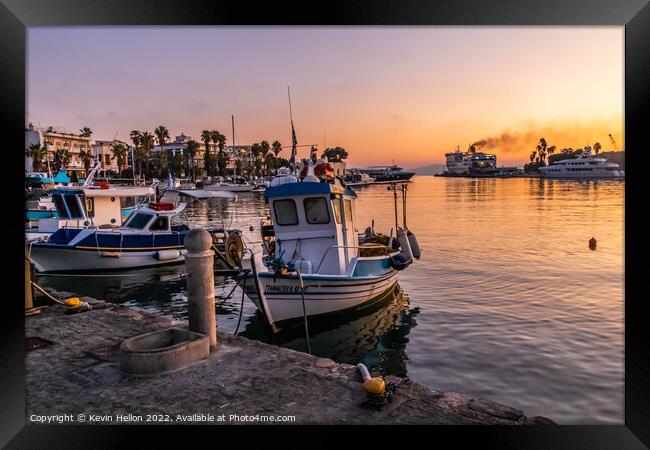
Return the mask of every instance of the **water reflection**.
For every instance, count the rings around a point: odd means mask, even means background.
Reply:
[[[415,176],[409,187],[408,226],[417,236],[423,250],[422,259],[400,273],[399,284],[407,293],[371,311],[322,324],[310,324],[310,343],[314,353],[348,363],[363,362],[383,374],[407,375],[436,389],[466,392],[520,408],[532,415],[546,415],[561,423],[623,423],[624,205],[625,181],[582,181],[523,178],[501,179],[469,179]],[[184,266],[99,276],[39,277],[39,284],[143,308],[152,313],[186,320],[185,280],[180,277]],[[262,195],[242,193],[236,202],[217,199],[189,203],[186,216],[191,226],[221,225],[222,219],[243,231],[246,245],[259,252],[259,221],[269,212]],[[241,290],[237,287],[231,297],[217,300],[218,329],[234,334],[241,311],[240,332],[245,336],[303,351],[307,348],[302,327],[274,337],[268,332],[254,305],[246,298],[241,309]],[[365,225],[374,220],[376,230],[387,233],[394,227],[393,198],[383,185],[358,189],[357,223]],[[233,280],[219,278],[216,289],[221,298],[233,288]],[[598,249],[592,252],[587,245],[592,236],[598,240]]]

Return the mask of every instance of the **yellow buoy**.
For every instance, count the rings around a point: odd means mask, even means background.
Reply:
[[[360,362],[357,366],[360,372],[363,382],[362,387],[364,391],[370,394],[379,395],[383,395],[385,392],[385,383],[383,379],[379,377],[371,377],[366,366]]]
[[[65,300],[64,301],[65,305],[69,307],[75,307],[79,306],[81,302],[79,298],[75,297],[73,297]]]
[[[370,394],[381,395],[385,393],[385,383],[383,379],[378,377],[374,377],[366,381],[362,385],[363,390]]]

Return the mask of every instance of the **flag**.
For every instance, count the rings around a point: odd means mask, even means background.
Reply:
[[[292,147],[290,163],[291,163],[291,168],[292,172],[295,172],[296,167],[296,163],[295,158],[296,160],[297,146],[297,140],[293,123],[293,121],[291,121],[292,133]]]

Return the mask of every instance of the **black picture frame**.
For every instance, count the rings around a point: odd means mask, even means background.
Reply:
[[[648,296],[643,294],[644,260],[647,245],[643,235],[648,229],[646,192],[641,184],[644,167],[641,150],[649,145],[646,138],[647,113],[650,100],[650,6],[646,0],[513,1],[483,2],[477,0],[433,2],[406,0],[397,2],[378,0],[364,2],[335,0],[325,3],[279,4],[275,3],[217,2],[202,0],[111,0],[0,0],[0,46],[3,64],[0,74],[1,122],[9,139],[3,146],[5,186],[22,183],[20,171],[15,168],[24,163],[20,147],[24,146],[26,50],[26,26],[126,25],[495,25],[616,25],[625,27],[625,143],[632,151],[626,153],[625,236],[625,425],[616,426],[445,427],[412,427],[413,431],[430,433],[453,440],[454,445],[471,442],[474,446],[506,448],[643,448],[650,445],[650,358],[648,341],[644,337],[643,303]],[[11,211],[6,218],[4,280],[11,289],[5,289],[3,334],[1,364],[4,382],[1,386],[0,444],[13,448],[93,448],[125,444],[125,435],[158,436],[170,443],[179,436],[179,427],[25,425],[24,388],[24,312],[18,297],[24,293],[22,253],[23,199],[11,189],[5,189],[6,211]],[[180,430],[192,432],[196,440],[222,434],[222,428],[191,427]],[[265,438],[276,440],[283,427],[263,427]],[[300,436],[316,427],[300,428],[297,433],[295,426],[289,431]],[[259,427],[237,427],[238,435]],[[338,430],[329,439],[341,439]],[[401,433],[391,427],[391,433]]]

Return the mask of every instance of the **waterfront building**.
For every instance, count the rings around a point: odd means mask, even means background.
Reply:
[[[128,143],[118,140],[113,140],[109,141],[103,140],[95,140],[95,142],[92,146],[93,152],[92,151],[94,161],[99,160],[103,171],[110,171],[118,173],[119,169],[116,158],[114,158],[113,150],[113,145],[118,144],[125,146],[128,150],[128,155],[126,163],[123,165],[122,170],[123,170],[130,166],[131,152],[132,148]],[[93,166],[94,162],[90,164]]]
[[[29,123],[25,129],[25,137],[26,149],[32,144],[39,143],[47,148],[47,154],[44,164],[46,168],[48,164],[53,172],[55,169],[55,153],[59,150],[63,149],[69,151],[69,160],[66,168],[68,172],[79,172],[76,174],[82,178],[85,174],[85,168],[83,162],[79,156],[81,150],[91,151],[91,137],[82,135],[77,133],[72,133],[61,127],[50,126],[46,128],[42,128]],[[31,158],[26,156],[26,166],[27,168],[28,159],[31,164]]]

